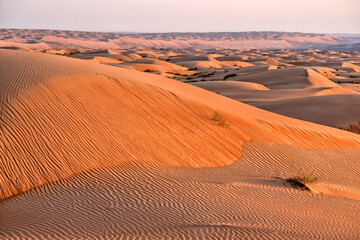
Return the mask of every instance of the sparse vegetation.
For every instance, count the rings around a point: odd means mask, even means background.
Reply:
[[[225,119],[223,115],[222,116],[219,112],[215,111],[211,119],[217,123],[217,125],[225,128],[229,127],[229,122]]]
[[[288,179],[288,181],[295,181],[299,182],[303,184],[309,183],[313,183],[317,181],[319,179],[315,176],[314,171],[315,170],[311,171],[307,171],[301,170],[297,176],[293,178]]]
[[[225,76],[224,76],[223,80],[225,80],[229,78],[237,76],[237,74],[235,73],[231,73],[233,74],[229,74]]]
[[[335,81],[335,83],[343,83],[356,84],[360,84],[360,81]]]
[[[205,78],[209,77],[215,74],[215,71],[211,72],[208,72],[210,73],[204,72],[200,72],[196,74],[198,77]]]
[[[155,72],[153,70],[147,69],[143,72]]]
[[[304,183],[312,183],[317,181],[317,177],[314,175],[314,171],[308,172],[310,171],[306,171],[302,172],[298,177],[298,180],[303,182]]]

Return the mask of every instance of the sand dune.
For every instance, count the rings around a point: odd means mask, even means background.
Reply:
[[[115,155],[116,162],[126,161],[131,156],[137,156],[145,159],[156,152],[157,162],[173,165],[192,166],[216,166],[230,164],[240,156],[241,142],[257,137],[259,131],[263,132],[262,138],[274,138],[270,135],[266,136],[268,131],[274,132],[273,127],[254,124],[252,119],[261,119],[270,114],[187,85],[147,74],[143,76],[129,70],[100,65],[94,65],[90,67],[89,63],[78,60],[40,54],[5,50],[1,50],[2,58],[5,62],[2,66],[7,69],[2,86],[2,100],[5,104],[2,119],[4,130],[2,156],[9,156],[2,161],[4,169],[13,169],[11,176],[7,174],[2,176],[4,184],[1,196],[4,198],[42,184],[66,177],[78,172],[104,165],[104,158],[111,167]],[[340,131],[325,130],[327,134],[332,131],[334,135],[331,144],[322,140],[316,143],[321,148],[328,148],[334,144],[353,148],[359,144],[350,134],[348,138]],[[235,125],[229,128],[219,128],[211,119],[211,115],[219,109]],[[280,127],[278,142],[289,142],[289,136]],[[133,111],[145,100],[145,95],[149,98],[146,102],[154,102],[150,106]],[[313,143],[303,145],[301,135],[294,141],[295,145],[315,147]],[[49,139],[48,133],[43,131],[45,125],[53,132],[48,143],[40,139]],[[26,166],[30,160],[32,166],[26,175],[20,173],[24,171],[21,166]],[[308,133],[303,136],[307,138],[314,127],[303,124]],[[146,122],[144,118],[145,112],[149,119],[147,131],[143,132]],[[170,124],[168,116],[173,111],[175,122]],[[26,74],[18,77],[18,68],[23,68]],[[155,139],[144,143],[138,142],[141,133],[141,139]],[[156,126],[169,126],[173,126],[159,131]],[[203,156],[199,163],[199,149],[203,149]],[[178,156],[171,160],[165,160],[169,155]],[[53,162],[47,160],[49,156],[56,156]],[[279,117],[275,117],[277,125],[282,123]],[[236,124],[238,121],[243,122],[239,130]],[[253,130],[249,131],[242,129],[247,125]],[[243,118],[242,111],[247,111],[247,118]],[[182,130],[185,126],[189,129],[187,133]],[[14,164],[19,157],[22,163]],[[124,108],[120,113],[118,109],[124,104]],[[170,109],[163,115],[164,107]],[[121,130],[125,123],[127,131]],[[34,63],[31,67],[25,67],[30,63]],[[174,137],[181,133],[182,138]],[[22,130],[30,127],[31,131]],[[191,137],[196,132],[197,138]],[[220,139],[217,134],[224,134]],[[34,168],[38,175],[33,175]],[[316,127],[318,133],[322,128]],[[216,162],[212,157],[217,155]],[[186,155],[178,154],[185,151]],[[140,100],[136,95],[142,95]],[[183,119],[179,121],[180,113]],[[211,137],[213,131],[216,137]],[[192,123],[185,124],[191,119]],[[106,123],[101,119],[105,117]],[[153,123],[156,118],[158,123]],[[283,122],[289,121],[284,118]]]
[[[153,64],[134,64],[130,65],[132,69],[139,70],[137,71],[150,72],[169,73],[177,74],[182,75],[186,75],[193,74],[193,72],[185,70],[179,69],[178,67],[174,67],[172,66],[168,67],[163,65]]]
[[[113,58],[101,57],[95,57],[94,56],[93,61],[104,64],[118,64],[122,62]]]
[[[346,67],[354,69],[356,72],[360,72],[360,66],[346,62],[345,61],[342,65],[342,67]]]
[[[268,88],[260,84],[252,83],[248,82],[228,81],[210,81],[208,82],[201,82],[191,83],[191,85],[199,87],[214,92],[219,91],[223,92],[224,91],[228,91],[233,92],[231,91],[251,90],[268,90]]]
[[[292,55],[292,51],[282,50],[263,52],[256,50],[215,50],[210,53],[199,50],[174,51],[138,48],[130,50],[92,50],[80,51],[59,49],[45,53],[0,49],[0,170],[0,239],[36,238],[45,239],[113,238],[130,239],[138,238],[153,239],[229,239],[246,238],[295,239],[357,239],[360,235],[359,214],[360,184],[360,135],[323,125],[357,131],[359,118],[359,95],[329,80],[344,72],[313,67],[295,67],[285,58]],[[318,177],[317,183],[307,184],[309,191],[295,187],[286,180],[311,171]],[[143,73],[141,67],[151,67],[160,72],[178,73],[173,80],[153,73]],[[228,65],[227,61],[235,61],[240,55],[242,62],[249,60],[242,68]],[[270,112],[239,102],[243,101],[274,112]],[[317,51],[302,52],[316,57]],[[276,113],[306,120],[296,120]],[[69,34],[79,38],[77,31]],[[190,72],[187,67],[199,67]],[[302,42],[309,40],[297,35]],[[250,55],[248,60],[240,54]],[[297,61],[302,59],[297,51]],[[291,34],[285,39],[294,39]]]
[[[177,62],[178,65],[184,66],[191,69],[196,68],[200,69],[213,68],[220,68],[222,67],[221,64],[215,62],[207,61],[190,61],[188,62]]]
[[[293,99],[303,98],[315,96],[331,95],[340,94],[353,94],[357,92],[341,88],[323,88],[301,89],[284,89],[265,91],[258,89],[258,91],[237,90],[229,91],[225,92],[220,89],[213,88],[212,92],[220,92],[220,94],[233,99],[252,105],[257,106],[257,102],[261,105],[263,102],[265,105],[270,101],[275,101]],[[310,107],[307,111],[310,111]],[[335,111],[334,114],[338,114]],[[291,106],[288,107],[291,108]]]
[[[333,87],[337,86],[337,85],[314,71],[310,69],[300,68],[287,68],[283,69],[279,69],[260,73],[256,73],[252,75],[248,74],[244,76],[235,77],[234,80],[241,81],[252,82],[262,84],[271,89],[291,89],[310,88],[329,87]]]

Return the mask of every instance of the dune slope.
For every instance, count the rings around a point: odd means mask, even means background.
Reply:
[[[265,139],[277,142],[290,142],[297,146],[327,148],[336,146],[348,148],[355,148],[359,146],[359,139],[350,134],[323,128],[325,132],[321,133],[321,128],[302,123],[304,130],[298,131],[278,124],[294,121],[265,112],[188,85],[148,74],[89,63],[84,61],[34,53],[1,50],[3,65],[7,70],[2,77],[2,124],[1,167],[6,170],[1,173],[1,198],[5,198],[43,184],[65,178],[74,174],[99,167],[112,166],[126,161],[137,162],[153,162],[161,165],[199,167],[221,166],[230,164],[240,157],[242,142],[254,139]],[[223,111],[225,122],[231,122],[231,126],[226,128],[211,116],[219,109]],[[308,144],[303,140],[310,137],[315,141]],[[276,140],[272,135],[278,131]],[[290,131],[296,138],[289,136]],[[274,124],[271,118],[276,119]]]
[[[187,238],[277,238],[340,238],[355,239],[359,236],[360,228],[357,218],[359,212],[360,182],[358,165],[360,161],[360,135],[271,113],[196,87],[157,75],[75,59],[38,53],[10,50],[0,50],[0,125],[1,129],[0,144],[0,238],[7,239],[29,238],[57,239],[70,238],[132,238],[141,237],[150,239]],[[302,169],[313,169],[320,180],[314,188],[325,189],[323,195],[296,189],[284,180],[294,176]],[[227,90],[232,83],[239,88],[264,89],[263,85],[226,82],[217,86]],[[301,83],[310,84],[306,79],[306,70],[301,69]],[[327,196],[335,191],[337,196]]]

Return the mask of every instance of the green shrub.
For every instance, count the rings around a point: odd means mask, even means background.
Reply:
[[[288,179],[292,181],[297,181],[304,184],[309,183],[313,183],[317,181],[319,179],[315,176],[314,171],[299,171],[299,173],[296,177]]]

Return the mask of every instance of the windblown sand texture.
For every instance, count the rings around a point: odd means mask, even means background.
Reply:
[[[101,49],[74,49],[29,50],[22,47],[16,50],[0,49],[0,139],[0,239],[190,239],[358,239],[360,235],[360,138],[358,134],[360,116],[359,93],[348,85],[355,85],[359,80],[359,52],[271,50],[232,50],[162,49],[148,48],[122,49],[110,47]],[[307,190],[296,187],[286,180],[311,171],[319,180],[314,183],[306,183]]]

